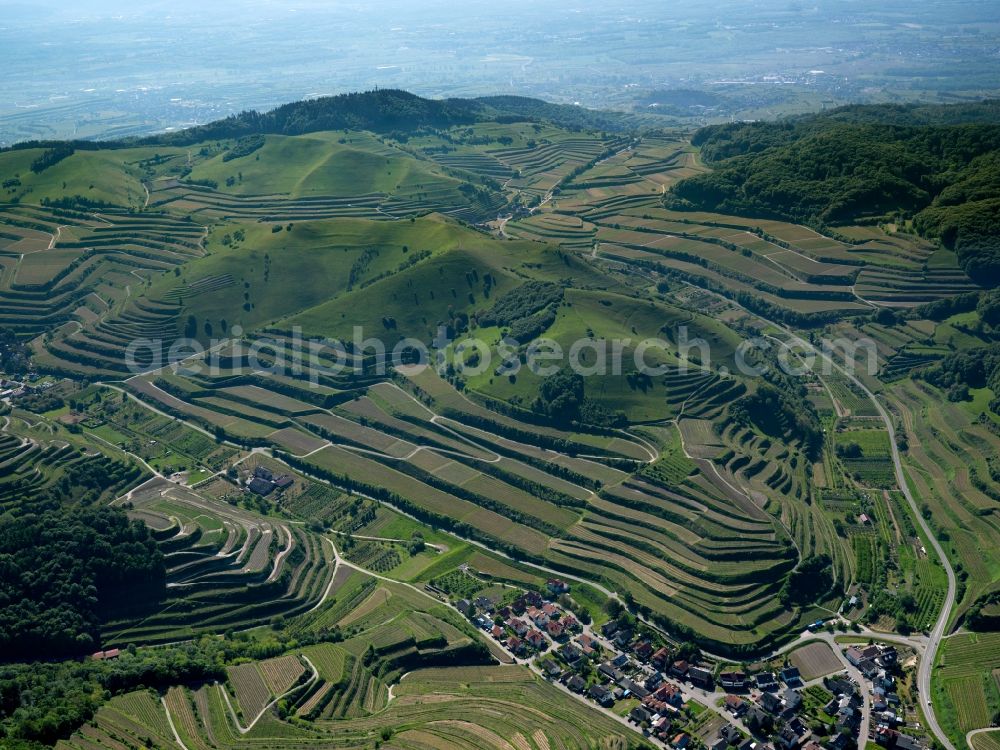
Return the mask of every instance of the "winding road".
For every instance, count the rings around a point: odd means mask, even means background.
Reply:
[[[973,737],[977,735],[993,732],[1000,732],[1000,728],[992,727],[988,727],[986,728],[982,728],[969,731],[965,736],[965,740],[970,750],[974,750]]]
[[[896,441],[896,435],[892,419],[885,408],[872,391],[850,371],[837,363],[825,352],[819,350],[810,343],[786,329],[782,328],[792,339],[792,344],[812,351],[847,378],[870,399],[875,406],[887,430],[896,480],[910,507],[913,515],[938,557],[947,575],[948,584],[945,599],[937,620],[929,635],[923,655],[919,662],[917,677],[917,688],[920,698],[921,706],[927,725],[946,750],[956,750],[937,720],[931,698],[931,679],[937,651],[943,638],[954,606],[956,594],[956,576],[944,550],[923,515],[907,483]]]
[[[945,552],[920,510],[907,483],[896,441],[895,431],[892,420],[886,409],[871,390],[850,371],[835,361],[831,356],[783,325],[749,310],[738,303],[714,292],[708,292],[789,336],[789,341],[776,340],[790,350],[792,346],[809,352],[840,373],[856,386],[874,405],[888,433],[896,481],[904,495],[921,530],[930,543],[946,573],[948,582],[945,599],[936,623],[930,633],[918,667],[917,686],[922,710],[928,727],[946,750],[957,750],[939,724],[931,700],[931,678],[938,648],[943,637],[954,606],[956,594],[956,576]]]

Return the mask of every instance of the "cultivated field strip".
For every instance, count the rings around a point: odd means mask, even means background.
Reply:
[[[21,240],[0,251],[8,271],[0,276],[0,324],[22,335],[36,334],[69,321],[87,322],[92,314],[106,311],[108,306],[124,299],[124,287],[141,288],[150,274],[162,273],[203,255],[204,229],[195,224],[164,215],[137,215],[107,210],[94,214],[62,209],[41,209],[18,205],[0,207],[0,226],[47,236],[44,247],[39,243],[27,248]]]
[[[752,637],[750,631],[780,614],[768,601],[795,560],[785,529],[713,472],[698,468],[698,460],[678,464],[679,475],[650,473],[634,478],[617,466],[639,469],[649,460],[649,450],[626,436],[563,432],[531,425],[483,408],[433,379],[374,384],[370,397],[306,401],[295,395],[294,384],[269,388],[266,374],[257,374],[251,386],[234,370],[224,377],[208,378],[170,373],[129,382],[135,395],[228,433],[233,420],[260,427],[260,439],[292,429],[314,436],[316,448],[280,455],[295,468],[345,490],[374,496],[407,512],[452,525],[477,539],[533,561],[583,573],[613,589],[627,588],[636,599],[671,622],[708,628],[714,637],[736,643]],[[701,418],[718,414],[735,383],[708,375],[678,380],[677,399],[684,402],[696,393],[706,394],[692,415]],[[242,574],[264,576],[271,571],[263,562],[285,546],[281,526],[259,537]],[[202,580],[204,585],[236,578],[230,573],[216,573]],[[240,614],[211,612],[211,622],[226,623]],[[547,447],[545,440],[559,441],[560,451]],[[339,386],[349,392],[351,382],[342,379]],[[576,457],[564,454],[566,446],[573,446]],[[430,398],[421,404],[414,392]]]
[[[154,484],[133,494],[130,502],[142,513],[181,520],[181,529],[159,541],[167,562],[167,598],[153,606],[143,605],[122,612],[105,625],[107,643],[140,640],[146,643],[168,641],[202,632],[247,627],[274,616],[291,616],[309,611],[324,595],[335,572],[329,549],[317,536],[296,525],[279,524],[197,492],[163,484]]]

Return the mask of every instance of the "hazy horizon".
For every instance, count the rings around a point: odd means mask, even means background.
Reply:
[[[248,108],[268,108],[287,101],[378,86],[404,88],[429,97],[519,94],[586,106],[628,109],[655,106],[648,93],[666,89],[691,89],[725,96],[727,105],[708,116],[762,116],[852,101],[957,100],[996,93],[1000,72],[1000,23],[993,3],[943,0],[917,6],[897,0],[875,3],[774,1],[664,4],[653,0],[601,3],[586,0],[562,7],[516,0],[499,13],[494,5],[477,0],[458,7],[446,2],[241,2],[195,3],[188,0],[134,4],[108,0],[89,0],[69,6],[60,2],[0,2],[0,58],[6,71],[0,86],[0,143],[47,137],[112,137],[196,124]]]

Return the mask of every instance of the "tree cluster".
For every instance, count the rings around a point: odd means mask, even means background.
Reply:
[[[5,328],[0,328],[0,372],[9,375],[18,375],[26,373],[29,369],[30,351],[25,342],[17,338],[12,330]]]
[[[830,557],[824,554],[811,556],[803,559],[799,566],[789,573],[779,593],[779,600],[786,606],[806,605],[820,600],[827,596],[831,593],[834,581],[832,563]]]
[[[768,383],[761,384],[754,393],[748,395],[731,405],[730,410],[731,418],[738,424],[755,426],[767,435],[800,441],[806,453],[811,456],[816,456],[823,446],[823,432],[815,411],[797,388],[790,381],[776,385]]]

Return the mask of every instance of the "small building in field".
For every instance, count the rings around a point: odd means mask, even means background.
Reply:
[[[546,586],[550,593],[557,595],[569,592],[570,588],[570,585],[560,579],[548,579]]]

